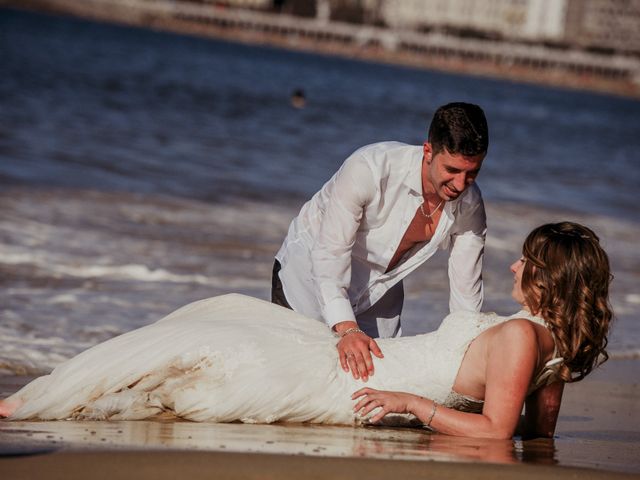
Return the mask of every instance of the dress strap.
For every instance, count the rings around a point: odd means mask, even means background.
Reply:
[[[548,326],[546,322],[543,318],[536,316],[525,310],[521,310],[517,315],[546,327],[551,335],[554,343],[554,350],[551,359],[545,363],[541,370],[534,378],[531,383],[527,394],[530,394],[539,388],[550,384],[556,381],[559,377],[559,370],[565,360],[558,355],[557,341],[555,336]]]
[[[554,350],[551,359],[545,363],[543,370],[548,369],[552,369],[557,371],[564,361],[563,357],[559,356],[558,353],[557,340],[554,332],[547,328],[552,338],[554,345]]]
[[[509,319],[522,318],[526,319],[533,322],[545,327],[547,326],[545,320],[542,318],[534,315],[526,310],[523,309],[521,310],[515,314],[509,317]]]
[[[550,384],[556,381],[559,377],[558,373],[559,369],[563,362],[563,358],[554,358],[545,364],[543,368],[536,376],[530,385],[527,395],[542,387]]]

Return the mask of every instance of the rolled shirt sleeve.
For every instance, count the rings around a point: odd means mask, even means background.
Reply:
[[[323,202],[325,206],[318,235],[311,249],[311,270],[318,290],[317,294],[323,317],[330,328],[343,321],[357,321],[347,292],[351,281],[351,253],[362,218],[364,210],[376,189],[373,175],[368,164],[358,151],[349,157],[320,194],[326,196]]]
[[[450,254],[448,264],[448,270],[450,285],[450,300],[449,305],[451,313],[457,310],[480,311],[483,300],[483,294],[482,267],[487,226],[484,206],[480,191],[475,184],[470,187],[469,194],[459,203],[458,208],[460,209],[456,224],[452,230],[451,235]]]

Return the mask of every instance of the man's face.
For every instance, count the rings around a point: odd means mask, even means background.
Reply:
[[[424,157],[426,164],[426,188],[432,193],[436,193],[442,200],[447,201],[454,200],[467,188],[474,182],[480,170],[485,154],[473,156],[464,156],[460,154],[451,154],[445,149],[433,155],[431,144],[427,142],[424,145]]]

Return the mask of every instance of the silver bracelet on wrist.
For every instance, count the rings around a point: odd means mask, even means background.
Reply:
[[[434,417],[436,413],[438,404],[436,403],[438,402],[433,401],[433,404],[431,412],[429,417],[426,423],[425,422],[425,427],[430,428],[431,428],[431,424]]]
[[[353,327],[346,330],[339,334],[339,337],[342,338],[346,336],[347,335],[354,333],[361,333],[366,334],[365,332],[360,329],[356,327]]]

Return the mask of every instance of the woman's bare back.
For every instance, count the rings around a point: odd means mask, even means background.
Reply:
[[[550,331],[545,327],[525,319],[512,319],[512,320],[493,326],[482,333],[471,342],[464,356],[454,383],[453,390],[458,393],[466,396],[481,400],[485,398],[485,391],[487,383],[487,368],[491,353],[502,347],[500,335],[505,328],[533,328],[535,333],[535,349],[532,349],[530,354],[535,357],[536,368],[532,374],[533,378],[554,355],[554,342]]]

